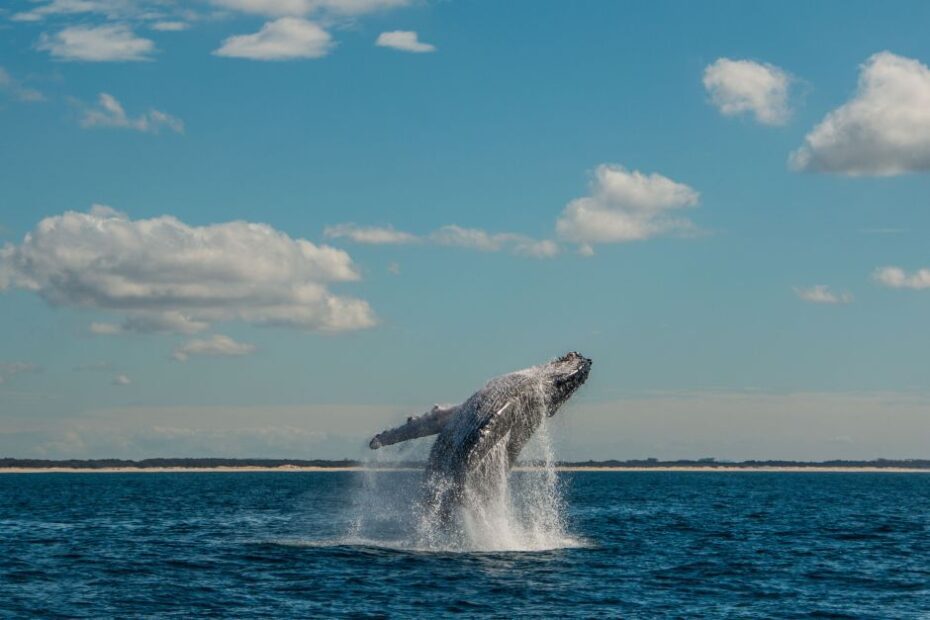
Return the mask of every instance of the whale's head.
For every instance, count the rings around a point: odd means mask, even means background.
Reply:
[[[587,379],[593,361],[577,352],[571,352],[538,367],[543,373],[547,388],[548,414],[553,416],[557,411]]]

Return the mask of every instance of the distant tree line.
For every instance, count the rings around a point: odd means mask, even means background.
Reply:
[[[95,469],[130,468],[142,469],[167,468],[208,469],[222,467],[234,468],[239,467],[283,468],[290,467],[342,468],[363,466],[379,468],[411,467],[418,468],[425,466],[423,462],[410,461],[367,463],[356,460],[294,459],[202,458],[155,458],[139,460],[115,459],[71,459],[65,460],[0,458],[0,468],[15,468],[42,469],[46,468]],[[924,459],[827,460],[823,461],[761,460],[731,461],[720,461],[713,458],[670,460],[648,459],[615,460],[560,461],[557,465],[567,467],[640,468],[690,467],[703,468],[775,468],[782,467],[805,468],[887,468],[930,469],[930,460]],[[542,465],[541,462],[528,461],[520,464],[524,466]]]
[[[337,460],[267,459],[198,458],[155,458],[139,460],[113,459],[78,459],[58,460],[36,459],[0,458],[0,468],[65,468],[88,469],[131,468],[145,469],[150,468],[201,468],[206,469],[220,467],[285,467],[289,466],[302,467],[325,467],[334,468],[355,467],[361,465],[359,461],[345,459]]]
[[[711,468],[721,467],[730,468],[757,468],[768,467],[777,468],[781,467],[804,468],[891,468],[930,469],[930,460],[926,459],[827,460],[823,461],[763,460],[728,461],[711,458],[671,460],[661,460],[654,458],[643,459],[619,460],[560,462],[561,466],[578,467],[612,467],[645,468],[688,467]]]

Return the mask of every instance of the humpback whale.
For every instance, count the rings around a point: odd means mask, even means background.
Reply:
[[[523,448],[541,424],[545,416],[552,416],[587,379],[592,361],[575,351],[542,364],[496,377],[461,404],[450,406],[437,405],[421,416],[408,418],[404,425],[378,433],[369,443],[371,450],[424,436],[437,435],[429,456],[425,474],[428,511],[437,514],[441,520],[447,520],[453,507],[461,504],[468,492],[481,496],[493,493],[495,485],[499,483],[501,466],[507,471],[513,466]]]

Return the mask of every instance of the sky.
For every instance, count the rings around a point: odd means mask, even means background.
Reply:
[[[365,0],[10,0],[0,12],[0,456],[52,458],[223,456],[228,457],[364,458],[371,435],[435,404],[461,402],[491,377],[576,350],[595,360],[589,381],[556,418],[552,432],[560,459],[930,458],[930,244],[930,5],[923,2],[754,3]]]

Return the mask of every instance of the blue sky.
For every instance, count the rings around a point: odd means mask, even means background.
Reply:
[[[924,3],[821,2],[786,5],[723,3],[418,2],[401,0],[13,0],[0,13],[0,451],[13,456],[237,456],[358,457],[369,435],[433,403],[462,400],[488,377],[576,349],[595,359],[591,380],[557,423],[564,458],[704,457],[739,458],[926,457],[930,418],[927,364],[930,300],[930,72],[929,7]]]

